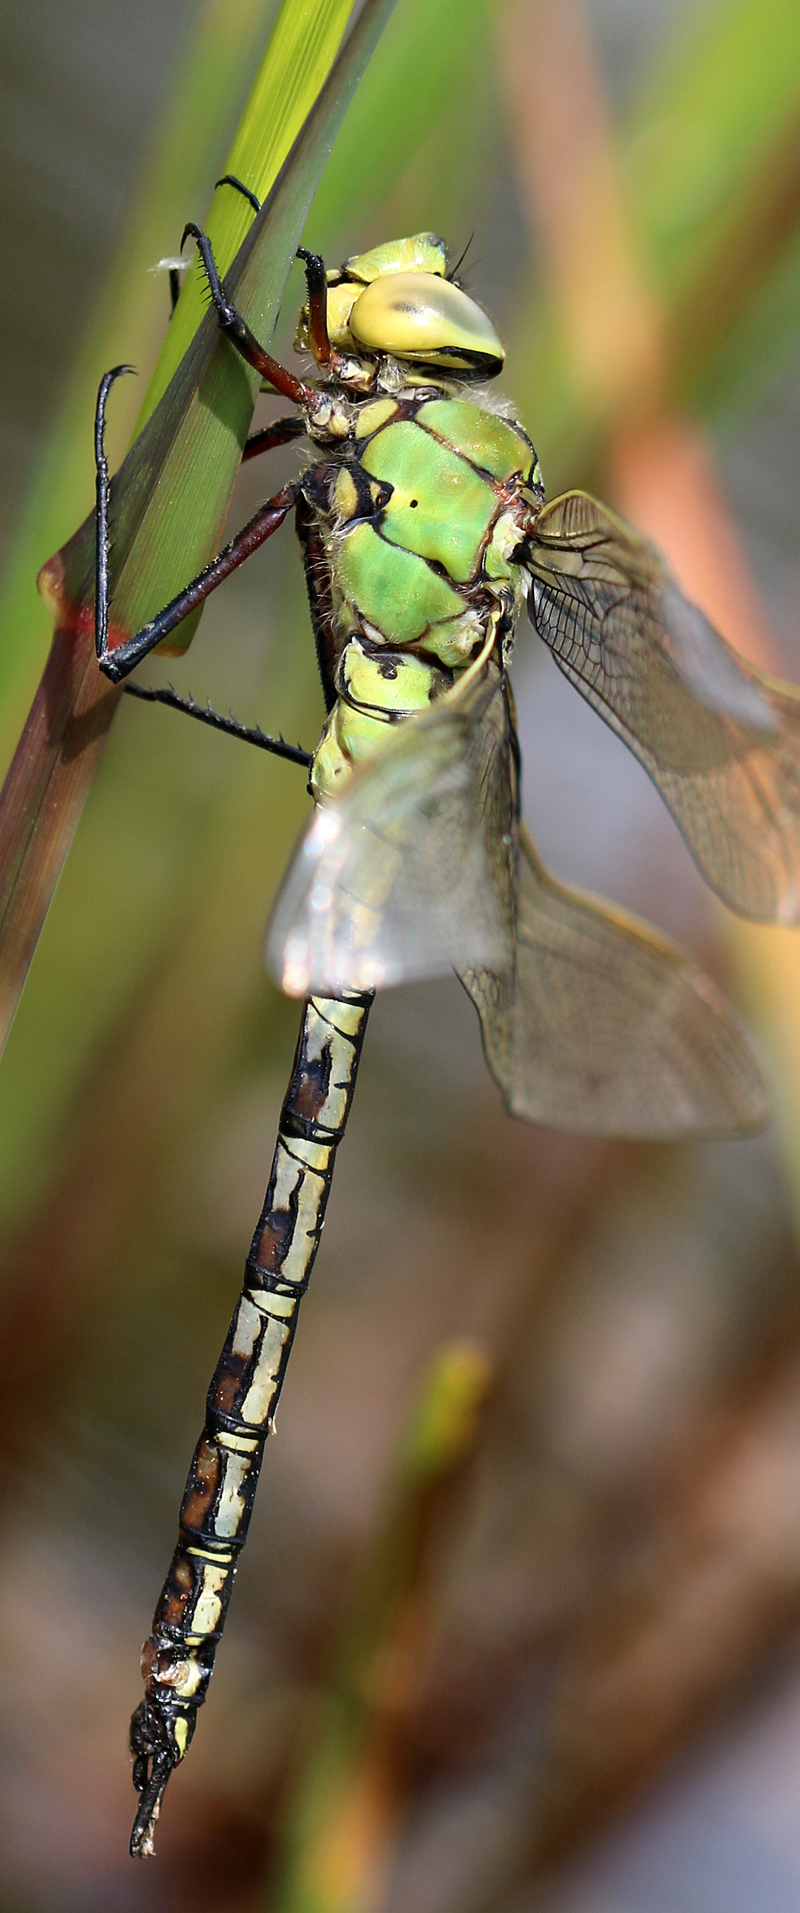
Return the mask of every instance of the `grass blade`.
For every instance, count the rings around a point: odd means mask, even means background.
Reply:
[[[92,519],[88,520],[45,570],[49,593],[59,615],[53,648],[0,799],[0,1042],[5,1040],[49,904],[91,782],[118,696],[97,671],[93,649]],[[112,507],[114,620],[133,629],[204,563],[218,543],[256,393],[257,380],[220,339],[213,315],[207,315],[117,476]],[[368,0],[233,261],[226,282],[257,334],[269,338],[288,273],[318,180],[356,84],[392,8],[393,0]],[[333,0],[302,9],[311,43],[321,20],[330,63],[347,8]],[[251,101],[263,121],[266,109],[261,71]],[[262,146],[263,163],[277,163],[274,142]],[[226,215],[238,214],[237,196],[225,191]],[[275,34],[297,8],[286,0]],[[234,151],[241,150],[251,113],[249,106]],[[288,34],[284,54],[297,60],[297,43]],[[313,59],[306,70],[307,85],[319,82]],[[248,182],[261,197],[266,183],[251,176]]]

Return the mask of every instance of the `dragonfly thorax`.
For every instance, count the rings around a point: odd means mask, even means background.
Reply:
[[[502,634],[505,653],[520,597],[519,551],[542,489],[534,448],[520,426],[469,400],[430,386],[355,406],[352,437],[337,458],[318,464],[304,479],[304,489],[317,514],[329,571],[335,653],[331,668],[338,697],[315,757],[311,782],[316,797],[329,796],[345,774],[380,744],[397,717],[423,709],[452,685],[483,648],[490,633]]]

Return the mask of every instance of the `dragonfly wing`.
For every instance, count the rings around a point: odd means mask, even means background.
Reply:
[[[604,507],[579,491],[554,500],[540,514],[526,560],[532,579],[528,603],[530,619],[564,672],[641,760],[670,808],[706,880],[737,912],[761,920],[800,921],[800,691],[764,676],[739,657],[679,589],[656,552]]]
[[[761,1127],[769,1117],[763,1084],[753,1054],[735,1015],[710,980],[672,944],[633,917],[556,882],[542,866],[526,834],[522,836],[519,865],[516,969],[514,983],[483,970],[459,973],[480,1014],[486,1059],[511,1113],[527,1120],[581,1133],[665,1137],[689,1131],[739,1133]]]
[[[503,973],[513,962],[513,849],[511,827],[510,743],[505,684],[495,666],[488,662],[479,678],[439,699],[429,712],[402,721],[376,754],[352,776],[343,794],[317,810],[298,847],[274,907],[267,938],[267,963],[273,975],[289,995],[335,994],[343,988],[372,989],[443,973],[457,963],[484,965]]]

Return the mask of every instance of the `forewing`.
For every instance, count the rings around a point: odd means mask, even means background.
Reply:
[[[364,767],[354,774],[341,796],[317,810],[300,843],[274,907],[267,938],[267,966],[288,995],[335,994],[343,988],[367,990],[436,975],[458,964],[485,965],[503,975],[513,962],[513,862],[509,729],[505,685],[491,663],[461,694],[449,693],[426,714],[405,719]]]
[[[555,882],[543,867],[524,833],[519,860],[516,972],[514,986],[486,970],[459,973],[480,1014],[486,1059],[511,1113],[529,1121],[586,1134],[667,1137],[690,1131],[740,1133],[763,1126],[768,1114],[763,1083],[746,1038],[732,1010],[710,980],[671,943],[629,915]]]
[[[656,552],[587,494],[573,491],[544,508],[530,542],[529,617],[564,672],[641,760],[670,808],[706,880],[736,911],[759,920],[800,921],[800,693],[791,686],[765,677],[739,657],[679,589]]]

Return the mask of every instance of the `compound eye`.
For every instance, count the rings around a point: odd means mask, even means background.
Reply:
[[[505,350],[486,313],[458,287],[437,275],[425,273],[395,273],[372,281],[356,301],[349,315],[349,327],[354,340],[369,351],[385,353],[417,363],[454,368],[469,375],[487,377],[501,371]]]

